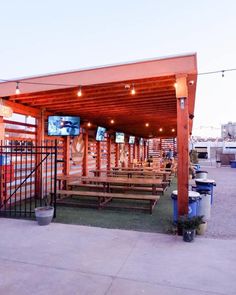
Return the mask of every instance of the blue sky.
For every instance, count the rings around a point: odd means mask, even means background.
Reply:
[[[236,1],[231,0],[219,1],[181,1],[159,0],[108,1],[104,0],[96,1],[49,0],[33,1],[26,0],[18,1],[10,1],[1,2],[0,34],[1,38],[0,57],[0,78],[5,79],[71,70],[87,67],[172,55],[176,55],[191,52],[198,52],[198,72],[204,72],[232,68],[236,68]],[[199,76],[198,82],[193,134],[218,135],[220,124],[230,121],[236,121],[236,102],[234,86],[236,78],[236,71],[226,73],[223,79],[220,74],[208,76]]]

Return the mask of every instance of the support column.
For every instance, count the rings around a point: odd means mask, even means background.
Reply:
[[[63,168],[63,174],[65,175],[69,175],[70,171],[70,138],[71,137],[68,136],[64,137],[63,148],[63,157],[64,161]]]
[[[128,167],[130,167],[131,163],[131,146],[132,145],[128,144]]]
[[[147,161],[148,157],[148,146],[147,141],[144,141],[144,161],[146,159]]]
[[[115,167],[118,167],[119,165],[119,144],[115,143]]]
[[[136,159],[137,161],[136,156],[136,143],[134,143],[133,148],[133,159]]]
[[[0,174],[1,172],[0,177],[0,201],[4,200],[4,196],[6,199],[6,197],[4,193],[4,189],[3,172],[3,166],[0,166]],[[5,127],[4,123],[3,118],[4,117],[0,116],[0,144],[2,143],[4,146],[5,131]],[[1,149],[0,151],[1,153]]]
[[[137,162],[141,161],[140,160],[140,143],[138,143],[137,148]]]
[[[111,168],[111,139],[110,135],[107,139],[107,170],[110,170]]]
[[[177,108],[177,136],[178,158],[178,169],[177,173],[178,181],[178,215],[188,214],[188,191],[189,169],[189,148],[188,144],[189,134],[189,124],[188,101],[188,94],[186,77],[177,77],[176,82],[177,82],[176,86]]]
[[[45,127],[44,129],[45,123],[44,125],[45,119],[45,115],[44,110],[42,110],[39,118],[37,118],[37,123],[36,142],[36,146],[42,146],[39,148],[37,148],[36,163],[36,167],[42,160],[42,154],[39,154],[43,151],[42,149],[43,143],[44,145]],[[35,192],[36,198],[40,198],[41,200],[43,197],[43,173],[42,165],[40,165],[37,169],[35,173]]]
[[[97,141],[96,146],[97,151],[96,155],[97,153],[96,164],[96,169],[99,170],[101,169],[101,145],[100,141]]]
[[[86,129],[84,135],[83,133],[84,147],[84,153],[83,160],[82,175],[84,176],[88,176],[88,137],[89,139],[88,135],[88,131]]]
[[[4,142],[5,136],[5,126],[4,121],[2,116],[0,116],[0,143],[1,141]]]

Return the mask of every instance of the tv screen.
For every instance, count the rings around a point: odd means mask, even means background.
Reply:
[[[105,137],[106,128],[98,126],[96,134],[96,140],[99,141],[103,141]]]
[[[115,142],[118,143],[124,143],[125,137],[124,133],[120,132],[116,132]]]
[[[129,139],[129,144],[134,144],[135,142],[135,136],[130,136]]]
[[[141,145],[143,145],[144,141],[143,138],[140,138],[139,143]]]
[[[80,117],[72,116],[49,116],[48,119],[48,135],[55,136],[74,136],[79,135],[80,131]]]

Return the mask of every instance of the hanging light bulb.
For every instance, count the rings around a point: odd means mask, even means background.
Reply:
[[[134,83],[131,90],[131,95],[135,95],[136,93],[134,85]]]
[[[15,94],[18,95],[20,94],[19,83],[20,82],[17,82],[16,87]]]
[[[77,96],[80,97],[82,96],[82,92],[81,85],[77,93]]]

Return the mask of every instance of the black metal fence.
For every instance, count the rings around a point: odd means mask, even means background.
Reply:
[[[34,208],[46,205],[50,205],[54,206],[54,218],[56,215],[56,189],[57,167],[57,154],[58,152],[57,141],[46,141],[38,145],[31,141],[6,141],[0,143],[0,216],[19,217],[34,217]]]

